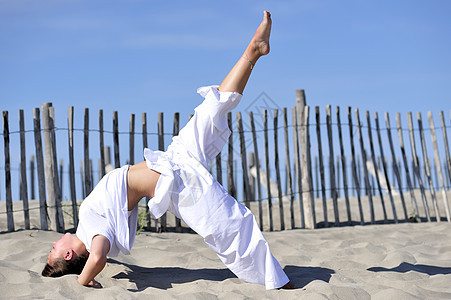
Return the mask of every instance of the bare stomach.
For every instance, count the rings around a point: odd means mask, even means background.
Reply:
[[[133,210],[134,208],[143,197],[154,197],[156,185],[161,174],[157,172],[148,168],[146,162],[144,161],[137,164],[130,166],[128,171],[127,178],[127,190],[128,206],[128,210]]]

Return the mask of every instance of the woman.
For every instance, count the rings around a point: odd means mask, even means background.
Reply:
[[[230,133],[226,120],[227,113],[237,106],[253,68],[259,58],[269,53],[269,40],[271,28],[271,14],[265,11],[263,20],[245,51],[219,87],[213,86],[201,88],[197,90],[205,99],[195,110],[194,116],[173,140],[166,152],[144,150],[145,161],[131,166],[126,165],[107,174],[80,206],[80,218],[76,236],[67,234],[54,243],[42,275],[55,277],[71,273],[80,274],[77,281],[82,285],[100,287],[94,278],[104,268],[107,258],[117,256],[120,251],[128,255],[135,239],[138,202],[144,197],[150,197],[149,209],[154,218],[159,218],[168,210],[181,219],[196,232],[203,237],[205,242],[214,250],[225,265],[241,279],[250,282],[265,285],[267,289],[284,288],[293,288],[292,284],[272,254],[250,210],[235,200],[212,176],[206,168],[211,160],[221,151]]]

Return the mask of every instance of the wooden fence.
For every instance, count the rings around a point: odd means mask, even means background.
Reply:
[[[303,90],[296,92],[296,105],[291,110],[276,108],[259,111],[229,113],[228,122],[232,132],[227,145],[210,166],[211,173],[228,189],[229,193],[253,211],[262,230],[283,230],[291,228],[310,228],[394,222],[451,221],[448,200],[451,183],[451,163],[447,132],[449,127],[443,111],[439,112],[440,126],[436,127],[431,111],[427,115],[429,126],[423,126],[422,113],[417,113],[415,122],[411,112],[406,113],[407,127],[403,127],[401,113],[395,113],[396,126],[392,126],[389,113],[384,114],[385,125],[377,113],[360,113],[358,109],[348,107],[346,111],[328,106],[324,109],[307,107]],[[30,229],[30,211],[39,209],[40,223],[34,227],[61,232],[76,228],[78,221],[78,208],[82,200],[93,188],[96,182],[93,162],[98,161],[97,181],[109,170],[121,166],[120,152],[128,148],[128,158],[121,163],[135,164],[135,147],[135,139],[142,139],[142,147],[148,147],[148,138],[154,136],[157,150],[164,150],[168,139],[179,132],[180,113],[173,114],[173,132],[164,131],[164,113],[157,114],[157,131],[148,133],[147,114],[141,113],[141,130],[136,130],[135,114],[130,115],[128,132],[120,131],[118,112],[113,112],[112,130],[104,130],[103,110],[98,110],[98,128],[90,128],[90,109],[84,109],[83,126],[74,124],[74,106],[68,109],[67,128],[55,127],[55,112],[51,103],[45,103],[33,110],[33,129],[25,129],[24,110],[19,110],[19,129],[10,131],[9,113],[3,110],[4,172],[4,209],[0,210],[0,224],[7,224],[0,231],[16,231],[15,220],[23,213],[23,229]],[[184,231],[182,221],[173,218],[169,221],[165,214],[160,220],[151,220],[142,207],[145,228],[158,231],[175,230],[179,232]],[[32,134],[33,156],[27,161],[27,133]],[[12,174],[18,172],[19,186],[14,196]],[[104,144],[107,137],[113,141],[113,159],[110,159],[110,147]],[[16,161],[11,155],[11,148],[21,153]],[[80,171],[76,171],[76,156],[80,157]],[[19,139],[19,145],[10,143],[12,138]],[[74,132],[83,133],[83,137],[76,139]],[[123,135],[128,136],[128,147],[123,141]],[[34,192],[37,177],[38,194]],[[428,157],[433,151],[433,158]]]

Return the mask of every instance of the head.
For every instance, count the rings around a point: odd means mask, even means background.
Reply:
[[[46,277],[59,277],[68,274],[80,274],[86,262],[89,255],[83,243],[76,237],[68,233],[67,233],[57,241],[53,243],[53,247],[48,256],[47,263],[42,272],[42,275]]]

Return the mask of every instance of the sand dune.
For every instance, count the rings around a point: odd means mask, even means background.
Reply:
[[[266,291],[263,286],[246,283],[236,278],[196,234],[182,233],[159,233],[143,232],[138,234],[131,255],[109,259],[107,267],[96,277],[104,288],[95,289],[79,286],[74,275],[65,276],[59,279],[43,278],[40,274],[53,241],[60,237],[59,233],[34,229],[0,234],[0,298],[93,299],[137,299],[155,296],[164,299],[383,299],[451,299],[451,224],[447,222],[404,223],[398,224],[387,224],[325,228],[314,230],[297,229],[284,231],[264,232],[273,252],[296,287],[296,290]],[[37,213],[32,212],[32,227],[38,227]],[[0,222],[1,230],[5,230],[6,224],[4,214]],[[23,213],[16,213],[19,227]],[[275,224],[280,224],[275,212]],[[351,208],[357,212],[355,204]],[[379,220],[381,215],[377,209]]]

